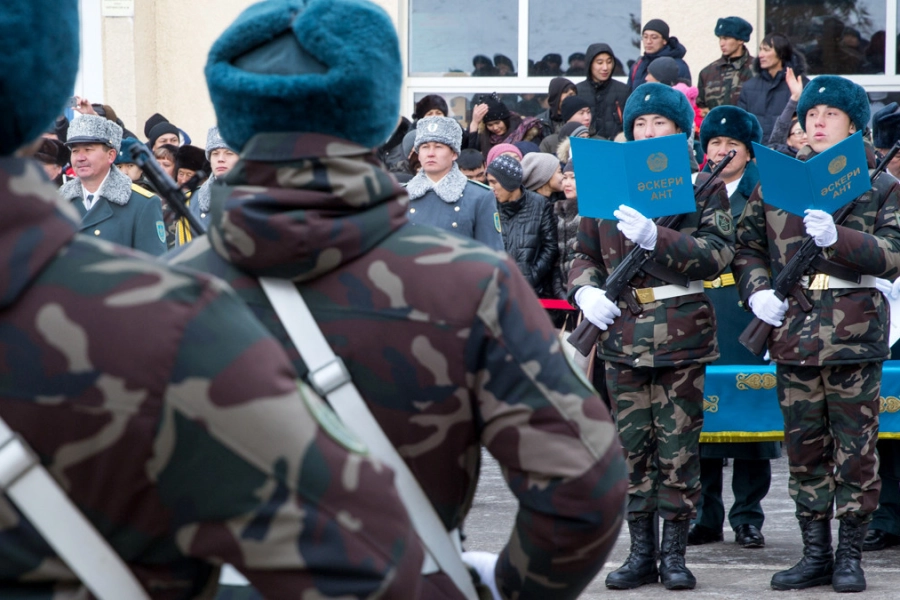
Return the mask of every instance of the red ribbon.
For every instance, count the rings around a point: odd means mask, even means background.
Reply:
[[[577,309],[564,300],[554,299],[540,299],[540,303],[544,309],[567,310],[571,310],[573,311]]]

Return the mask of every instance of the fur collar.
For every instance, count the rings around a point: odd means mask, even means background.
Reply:
[[[211,187],[215,180],[215,175],[211,175],[196,192],[197,204],[198,207],[201,212],[209,212],[211,196]]]
[[[421,171],[407,183],[406,190],[411,200],[416,200],[422,197],[429,191],[433,190],[438,197],[448,204],[456,203],[463,195],[468,179],[459,169],[455,162],[445,177],[435,184]]]
[[[98,195],[108,201],[123,206],[127,204],[130,199],[132,191],[132,181],[127,175],[120,171],[117,167],[113,166],[106,180],[103,184],[102,188],[98,191]],[[76,178],[69,181],[60,188],[60,193],[65,200],[72,201],[78,199],[83,199],[82,194],[82,187],[80,178]]]

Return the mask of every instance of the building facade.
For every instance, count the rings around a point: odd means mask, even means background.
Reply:
[[[687,51],[684,59],[689,64],[694,84],[702,67],[721,56],[714,30],[718,17],[738,15],[755,25],[748,47],[756,56],[759,41],[767,32],[782,32],[810,59],[810,74],[835,73],[849,77],[866,88],[874,105],[900,99],[900,62],[897,57],[900,22],[896,0],[732,0],[724,10],[718,1],[622,0],[601,3],[594,0],[458,0],[374,0],[392,16],[400,35],[405,74],[401,114],[411,117],[416,99],[435,92],[446,97],[453,116],[465,122],[472,103],[481,95],[496,92],[524,111],[537,109],[547,91],[557,56],[562,71],[569,71],[569,58],[596,42],[610,43],[623,68],[620,78],[641,53],[640,38],[642,24],[653,18],[663,19]],[[202,70],[212,42],[252,0],[80,0],[82,20],[82,63],[75,94],[113,106],[128,128],[141,135],[145,119],[158,111],[190,135],[202,147],[207,128],[216,122]],[[577,84],[584,75],[565,75]]]

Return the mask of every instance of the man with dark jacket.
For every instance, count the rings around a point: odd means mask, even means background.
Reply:
[[[592,108],[594,134],[607,139],[612,139],[623,130],[622,117],[625,104],[630,94],[630,87],[612,78],[617,60],[610,46],[603,43],[590,44],[586,52],[586,61],[588,72],[586,79],[575,86],[578,96],[589,102]]]
[[[687,82],[691,81],[690,69],[683,59],[686,53],[686,48],[680,43],[676,37],[669,35],[669,25],[660,19],[650,19],[642,30],[642,42],[644,49],[644,54],[633,66],[630,71],[627,82],[630,90],[634,90],[645,81],[650,63],[657,58],[667,56],[675,59],[678,64],[678,78]]]
[[[487,168],[487,178],[498,203],[505,250],[513,259],[539,297],[552,297],[552,273],[558,254],[556,224],[551,205],[544,197],[523,187],[524,170],[521,163],[512,156],[503,155],[496,158]]]
[[[759,186],[750,197],[737,230],[737,251],[733,266],[742,299],[758,318],[773,326],[767,341],[769,354],[776,365],[777,394],[785,422],[785,442],[790,468],[789,492],[795,504],[803,542],[803,557],[793,568],[774,574],[770,586],[781,591],[831,584],[837,592],[860,592],[867,587],[860,559],[866,527],[877,507],[881,484],[875,446],[878,434],[882,364],[890,355],[888,342],[889,308],[874,278],[896,279],[900,271],[900,186],[890,174],[881,174],[854,206],[848,219],[838,225],[827,211],[809,209],[803,218],[765,203]],[[842,77],[822,75],[804,89],[798,103],[798,114],[810,141],[798,153],[797,159],[807,161],[867,126],[871,108],[864,88]],[[804,311],[793,295],[781,300],[773,289],[772,274],[783,269],[802,242],[812,238],[826,260],[798,288],[813,308]],[[831,519],[840,520],[838,548],[832,553]],[[849,269],[862,277],[857,283],[834,275]]]
[[[476,488],[483,447],[497,459],[516,499],[515,525],[502,551],[475,564],[483,582],[494,583],[504,598],[569,600],[577,597],[602,567],[620,526],[624,486],[624,464],[610,416],[592,388],[580,380],[557,347],[556,333],[525,278],[510,258],[472,239],[428,225],[410,225],[408,195],[381,166],[372,150],[394,131],[403,75],[397,32],[385,10],[362,0],[283,0],[250,6],[213,44],[205,70],[222,137],[241,152],[241,161],[212,196],[213,214],[209,234],[187,246],[180,258],[200,271],[223,274],[267,326],[281,337],[301,374],[308,371],[256,280],[264,274],[292,280],[373,414],[414,475],[449,533],[463,522]],[[459,126],[430,116],[418,123],[417,132],[459,150]],[[423,576],[421,599],[461,598],[444,572]],[[265,58],[278,48],[289,54],[274,74]],[[419,147],[424,168],[431,170],[438,162]],[[331,112],[307,111],[313,103]]]
[[[711,109],[721,105],[736,105],[743,83],[754,76],[753,66],[754,58],[745,45],[749,41],[753,28],[750,23],[740,17],[732,16],[718,19],[715,30],[722,56],[701,70],[697,82],[698,94],[696,104],[702,110],[704,115]]]

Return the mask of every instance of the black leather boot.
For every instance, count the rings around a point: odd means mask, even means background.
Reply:
[[[840,521],[838,545],[835,554],[835,561],[832,582],[833,589],[837,592],[860,592],[866,590],[866,582],[863,570],[860,564],[863,543],[867,527],[860,519],[854,516],[845,515]]]
[[[664,521],[659,565],[660,578],[666,589],[672,590],[693,589],[696,585],[696,579],[685,564],[685,556],[690,520],[672,521]]]
[[[830,520],[815,520],[805,517],[800,519],[800,526],[804,548],[803,557],[796,565],[787,570],[776,573],[771,580],[771,587],[776,590],[794,590],[831,584],[834,567],[834,559],[832,553]]]
[[[605,582],[607,587],[613,589],[632,589],[643,585],[658,582],[659,572],[657,567],[658,543],[657,513],[653,513],[631,513],[628,517],[628,525],[631,542],[629,555],[622,566],[608,575]]]

